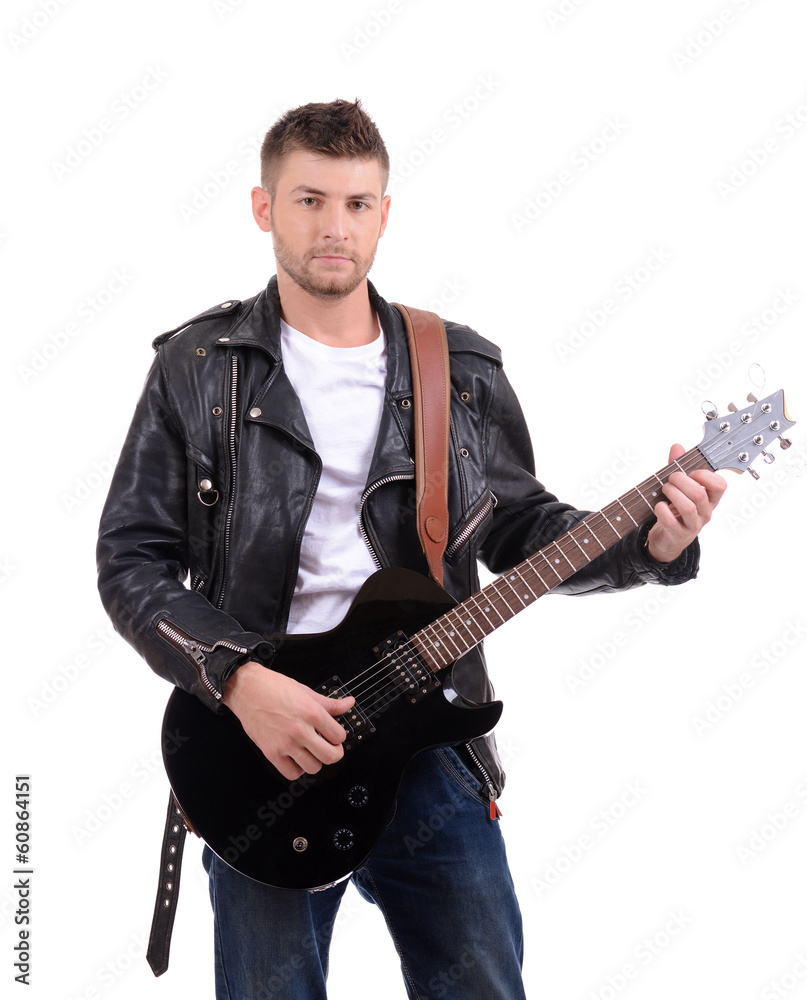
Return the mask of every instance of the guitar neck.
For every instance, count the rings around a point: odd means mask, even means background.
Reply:
[[[602,510],[589,515],[577,525],[411,637],[410,641],[430,669],[435,672],[447,666],[478,644],[500,626],[560,584],[653,516],[654,505],[665,500],[661,488],[673,472],[713,468],[697,446],[623,495]]]

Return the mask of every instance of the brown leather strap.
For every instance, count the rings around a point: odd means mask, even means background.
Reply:
[[[433,578],[439,585],[443,583],[442,559],[448,536],[448,511],[447,496],[450,398],[449,359],[445,328],[439,317],[434,313],[393,303],[403,316],[409,343],[415,413],[415,458],[418,534]]]
[[[168,969],[170,943],[178,896],[182,857],[186,832],[185,823],[172,793],[170,793],[160,861],[160,872],[157,892],[147,953],[147,960],[155,976],[160,976]]]

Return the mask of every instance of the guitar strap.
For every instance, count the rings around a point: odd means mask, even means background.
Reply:
[[[409,346],[414,406],[417,527],[419,537],[433,579],[442,586],[443,580],[443,559],[448,533],[448,506],[447,499],[450,399],[449,360],[445,326],[435,313],[393,303],[404,319]]]
[[[418,535],[433,578],[439,585],[443,583],[442,560],[448,536],[448,507],[447,503],[450,396],[449,359],[445,327],[436,313],[392,303],[401,313],[406,328],[412,374],[415,436],[415,461]],[[155,976],[161,976],[168,968],[171,935],[176,912],[182,856],[187,828],[174,796],[170,793],[160,860],[160,873],[146,958]]]

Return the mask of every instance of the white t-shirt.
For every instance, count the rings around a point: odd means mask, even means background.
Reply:
[[[322,461],[321,477],[302,540],[298,575],[287,628],[288,633],[308,633],[325,631],[339,624],[360,585],[378,568],[359,530],[359,507],[377,437],[384,402],[386,375],[386,345],[381,325],[377,339],[367,345],[343,348],[328,346],[310,338],[281,320],[281,347],[285,371],[300,400],[316,450]]]

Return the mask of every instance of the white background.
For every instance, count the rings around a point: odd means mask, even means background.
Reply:
[[[744,405],[753,361],[767,370],[767,391],[787,391],[794,445],[755,481],[729,473],[730,490],[703,538],[702,574],[686,588],[571,601],[552,597],[496,635],[488,646],[494,681],[506,707],[498,732],[509,772],[502,822],[525,918],[527,995],[554,999],[807,996],[805,696],[804,534],[799,515],[805,501],[805,177],[807,173],[806,11],[801,0],[534,3],[312,2],[14,0],[2,11],[3,199],[0,220],[6,346],[2,577],[5,610],[0,861],[0,989],[24,993],[14,981],[14,776],[32,777],[32,997],[116,999],[213,995],[210,920],[198,843],[189,839],[170,970],[155,981],[143,959],[167,788],[157,753],[166,686],[111,632],[94,589],[94,536],[111,469],[152,355],[151,338],[216,302],[253,295],[274,271],[270,240],[252,223],[248,195],[259,174],[254,148],[279,112],[307,101],[359,96],[385,136],[393,163],[392,212],[372,278],[384,297],[436,309],[500,343],[533,431],[539,476],[563,499],[596,509],[664,464],[673,439],[690,447],[701,439],[701,400]],[[406,996],[380,914],[350,892],[336,933],[329,993],[334,1000]],[[573,693],[568,679],[588,664],[588,680]]]

